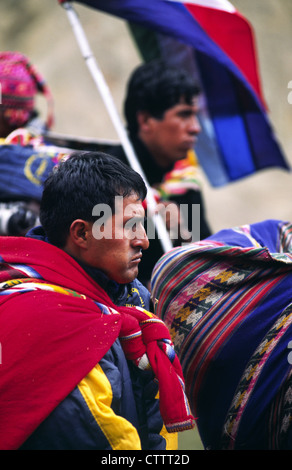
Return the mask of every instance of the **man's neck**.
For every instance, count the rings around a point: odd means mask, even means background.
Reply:
[[[172,169],[173,165],[165,167],[165,168],[160,165],[157,160],[143,141],[137,136],[131,139],[138,158],[145,172],[147,178],[150,185],[161,182],[163,178],[164,174]]]

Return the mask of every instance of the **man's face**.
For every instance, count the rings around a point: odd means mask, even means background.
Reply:
[[[147,147],[160,167],[165,168],[186,157],[188,150],[193,148],[201,129],[197,116],[198,110],[198,99],[194,98],[191,104],[186,104],[183,99],[176,105],[165,111],[162,119],[157,119],[152,116],[148,116],[144,115],[144,119],[139,119],[140,131],[139,136]]]
[[[83,260],[86,264],[101,270],[111,279],[119,283],[126,283],[130,282],[136,278],[138,274],[139,263],[141,262],[142,250],[148,249],[149,243],[143,224],[145,213],[142,203],[134,193],[126,198],[118,197],[116,207],[116,213],[111,217],[106,218],[105,223],[101,226],[95,222],[92,227],[92,231],[88,240],[88,247]]]
[[[5,109],[0,107],[0,138],[5,138],[14,130],[16,126],[14,127],[10,125],[8,121],[5,117]]]

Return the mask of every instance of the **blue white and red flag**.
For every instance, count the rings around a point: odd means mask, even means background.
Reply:
[[[254,36],[251,25],[235,8],[228,0],[77,0],[80,3],[124,19],[130,24],[138,46],[144,59],[148,60],[154,56],[160,56],[168,62],[185,68],[196,77],[202,88],[202,110],[200,114],[202,129],[196,148],[196,152],[201,165],[213,186],[220,186],[252,174],[262,169],[274,167],[289,169],[288,165],[269,121],[261,87]]]

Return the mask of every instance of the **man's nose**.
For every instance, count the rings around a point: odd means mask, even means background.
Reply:
[[[135,238],[133,238],[132,242],[132,246],[136,247],[140,247],[142,250],[146,250],[149,246],[149,240],[145,230],[144,226],[141,225],[137,231],[136,234]]]
[[[188,127],[189,132],[195,135],[198,135],[201,131],[201,126],[198,117],[195,115],[194,115],[190,118],[189,125],[189,129]]]

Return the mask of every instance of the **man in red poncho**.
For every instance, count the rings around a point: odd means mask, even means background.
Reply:
[[[176,432],[193,426],[193,421],[184,392],[184,385],[181,369],[164,323],[149,312],[149,293],[136,279],[143,249],[147,249],[149,242],[143,226],[144,212],[142,203],[146,193],[145,184],[138,174],[116,159],[102,153],[80,152],[63,161],[54,169],[45,183],[40,212],[41,227],[34,229],[25,237],[0,237],[0,340],[2,353],[0,368],[0,449],[92,449],[97,450],[174,449]]]

